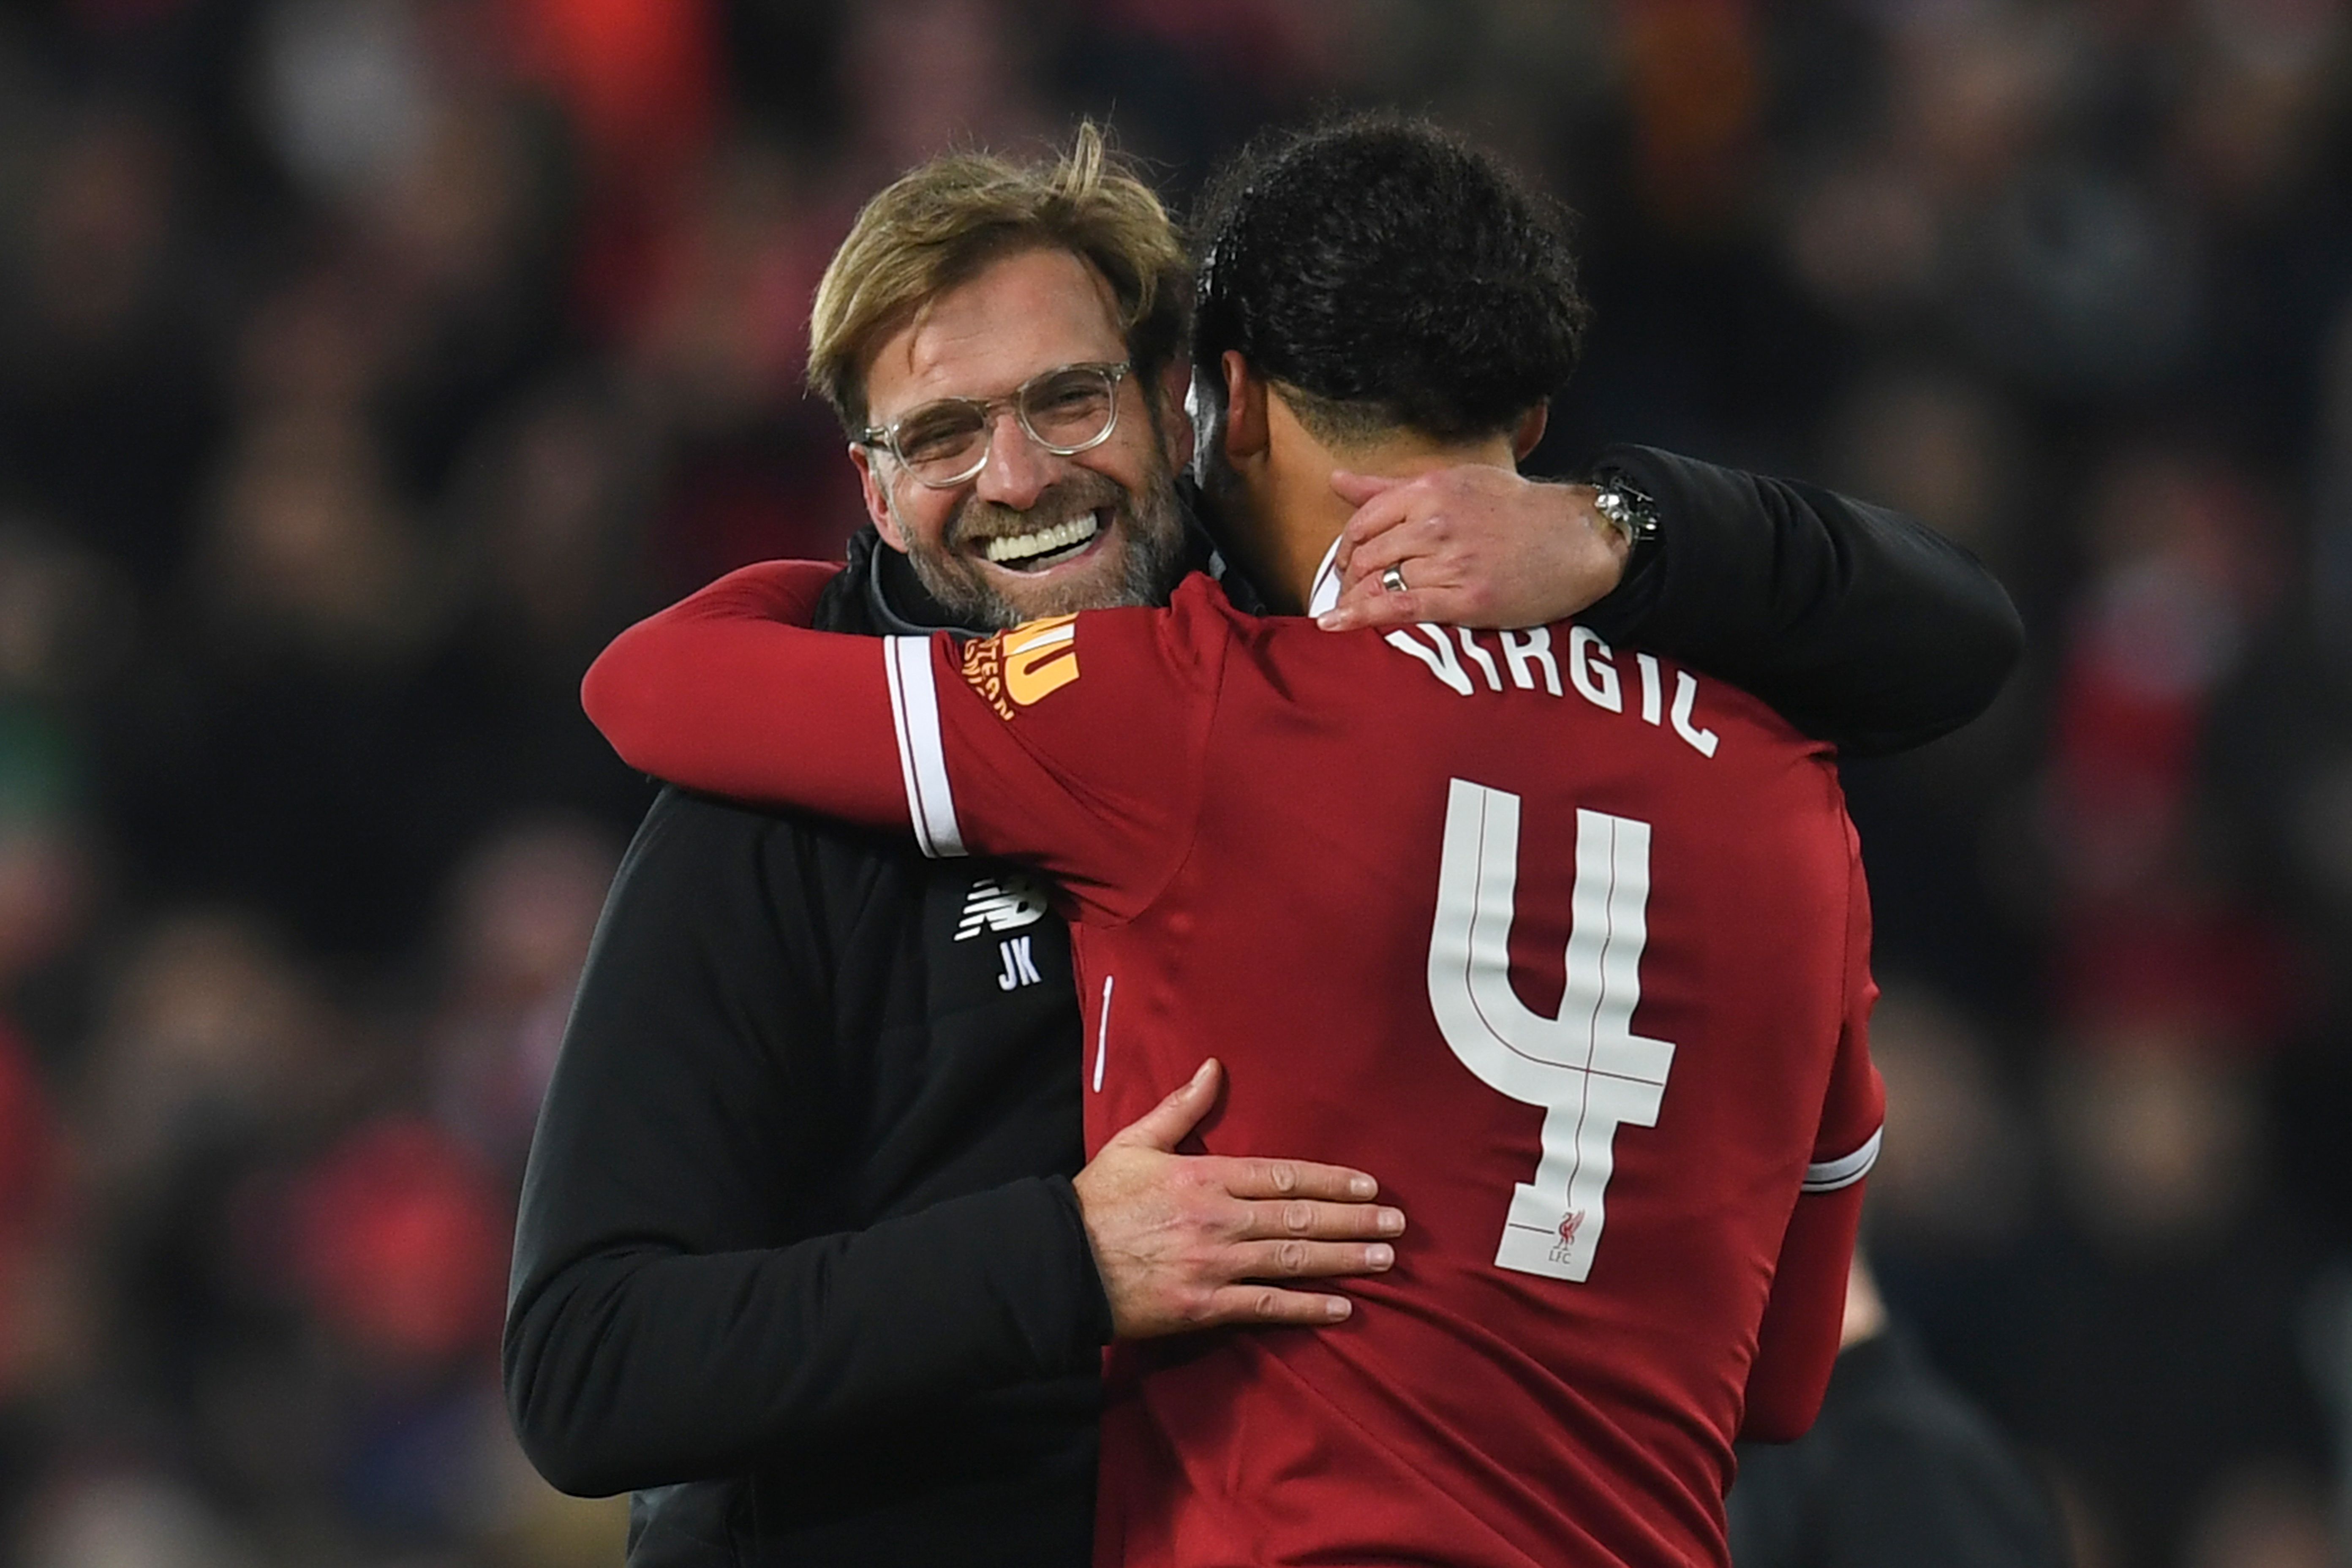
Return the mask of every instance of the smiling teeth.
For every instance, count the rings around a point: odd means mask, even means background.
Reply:
[[[1090,540],[1099,530],[1097,514],[1090,512],[1031,533],[992,538],[984,546],[985,558],[993,563],[1052,552]]]

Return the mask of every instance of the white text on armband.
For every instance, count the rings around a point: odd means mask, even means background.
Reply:
[[[1488,633],[1423,623],[1410,630],[1390,631],[1384,641],[1419,662],[1439,681],[1465,698],[1483,688],[1493,692],[1540,689],[1558,698],[1570,687],[1585,701],[1612,713],[1624,713],[1631,695],[1641,721],[1654,726],[1670,725],[1676,736],[1705,756],[1713,757],[1719,741],[1715,731],[1697,726],[1693,713],[1699,690],[1697,679],[1687,671],[1676,670],[1672,704],[1666,700],[1661,662],[1649,653],[1634,654],[1636,692],[1630,693],[1610,645],[1583,626],[1570,626],[1565,651],[1566,684],[1549,626]]]

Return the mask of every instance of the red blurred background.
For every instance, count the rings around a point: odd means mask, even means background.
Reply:
[[[2028,667],[1992,715],[1921,756],[1847,769],[1880,915],[1881,1058],[1895,1097],[1870,1232],[1892,1306],[2059,1489],[2085,1568],[2314,1568],[2340,1560],[2352,1384],[2352,19],[2336,0],[19,0],[0,21],[0,1560],[49,1567],[615,1563],[619,1514],[549,1493],[505,1436],[494,1372],[508,1226],[532,1117],[604,884],[647,794],[584,726],[573,693],[586,659],[632,616],[749,558],[833,552],[860,516],[837,430],[798,390],[809,291],[857,203],[904,164],[955,143],[1036,150],[1092,112],[1181,205],[1213,159],[1261,124],[1339,101],[1425,107],[1498,147],[1576,206],[1599,326],[1537,466],[1562,473],[1619,437],[1822,481],[1907,510],[1978,551],[2011,585],[2034,633]]]

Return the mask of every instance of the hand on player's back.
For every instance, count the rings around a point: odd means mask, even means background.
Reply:
[[[1331,489],[1358,509],[1344,531],[1338,563],[1343,585],[1338,605],[1318,623],[1330,630],[1427,623],[1512,628],[1547,624],[1576,615],[1614,589],[1622,575],[1627,544],[1593,510],[1591,487],[1534,481],[1496,466],[1464,464],[1403,480],[1335,472]],[[1398,567],[1406,585],[1400,593],[1383,584],[1382,574]]]
[[[1178,1154],[1173,1150],[1215,1103],[1223,1070],[1213,1058],[1150,1112],[1113,1137],[1074,1181],[1118,1339],[1138,1339],[1234,1323],[1321,1324],[1343,1320],[1352,1309],[1345,1297],[1283,1288],[1275,1281],[1375,1273],[1391,1267],[1394,1250],[1385,1241],[1403,1232],[1403,1214],[1376,1203],[1377,1183],[1363,1172],[1294,1160]]]

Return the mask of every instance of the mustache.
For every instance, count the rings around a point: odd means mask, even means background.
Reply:
[[[945,542],[951,549],[985,543],[988,540],[1027,533],[1099,510],[1118,510],[1129,500],[1125,489],[1106,476],[1061,480],[1043,490],[1028,509],[1016,509],[971,495],[944,531]]]

